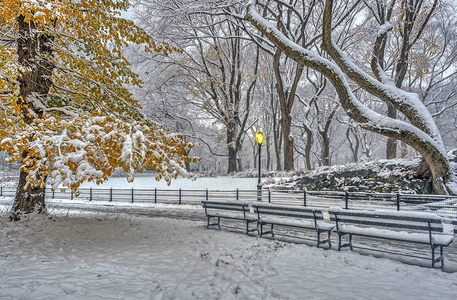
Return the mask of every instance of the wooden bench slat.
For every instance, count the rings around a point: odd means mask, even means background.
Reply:
[[[402,231],[383,230],[379,230],[374,228],[364,228],[358,227],[351,225],[342,225],[340,228],[341,231],[347,234],[349,233],[354,234],[361,236],[381,238],[390,239],[390,240],[407,241],[422,244],[430,244],[429,235],[421,233],[414,233]],[[448,246],[453,240],[453,236],[445,235],[433,235],[432,240],[435,244],[439,245]]]
[[[261,217],[261,221],[265,224],[269,224],[273,223],[274,224],[288,226],[305,228],[314,229],[315,227],[314,222],[309,221],[305,220],[293,219],[280,218],[276,217],[268,216],[266,217]]]
[[[347,218],[340,218],[338,215],[338,221],[345,223],[357,224],[362,225],[383,227],[403,229],[407,229],[424,231],[428,231],[429,229],[427,222],[427,220],[420,222],[389,222],[385,220],[381,219],[372,219],[364,217],[365,218],[353,218],[355,219]],[[431,228],[432,232],[443,232],[443,227],[441,223],[439,224],[433,223],[435,224],[431,224]],[[336,220],[333,214],[329,216],[331,221],[336,221]],[[393,219],[388,219],[391,221]]]
[[[355,217],[379,218],[390,220],[399,220],[407,222],[407,221],[416,222],[427,222],[428,219],[432,223],[442,224],[441,218],[435,215],[427,214],[427,216],[413,216],[409,214],[407,215],[396,215],[392,212],[384,211],[362,212],[352,211],[335,211],[329,210],[329,213],[333,214],[334,212],[338,212],[338,216],[347,216],[348,218]]]
[[[309,213],[304,214],[300,214],[295,212],[291,212],[281,211],[280,212],[272,210],[263,210],[262,208],[261,213],[264,215],[272,215],[280,217],[301,218],[314,219],[314,216],[312,212],[308,214]],[[320,216],[315,215],[317,219],[321,219],[323,218],[322,215]]]
[[[245,217],[244,214],[233,213],[229,212],[212,212],[207,214],[213,217],[219,217],[235,219],[244,220]]]

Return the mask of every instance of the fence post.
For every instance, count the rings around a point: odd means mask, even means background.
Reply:
[[[268,190],[268,203],[271,203],[271,191],[269,187]]]
[[[303,194],[304,198],[304,205],[306,208],[307,204],[307,193],[305,189],[304,192],[304,196]]]
[[[134,201],[134,189],[132,186],[131,197],[131,203],[135,202]]]
[[[179,192],[179,205],[181,205],[182,201],[182,191],[180,187]]]
[[[207,188],[206,190],[206,201],[208,201],[209,197],[209,193]]]
[[[92,186],[90,189],[90,201],[92,201]]]
[[[113,190],[111,186],[110,191],[110,202],[112,202],[113,196]]]
[[[3,187],[0,187],[0,196],[3,196]]]
[[[73,197],[74,195],[72,190],[71,193],[70,200],[73,200]]]
[[[157,203],[157,188],[155,188],[154,193],[154,203]]]
[[[347,191],[345,191],[345,209],[348,209],[348,200],[349,196]]]
[[[396,200],[397,204],[396,202],[397,207],[397,211],[400,211],[400,194],[401,193],[397,192],[396,196]]]
[[[237,188],[236,191],[236,199],[238,202],[239,198],[239,188]]]
[[[55,190],[52,190],[52,199],[56,198],[55,197]]]

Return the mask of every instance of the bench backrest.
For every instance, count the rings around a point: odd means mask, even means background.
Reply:
[[[310,207],[293,206],[289,206],[269,204],[253,203],[252,205],[257,213],[262,216],[267,215],[285,217],[295,218],[314,219],[314,213],[317,220],[323,220],[323,214],[321,209]]]
[[[338,223],[349,224],[363,225],[379,227],[385,227],[393,229],[407,229],[417,231],[429,231],[429,222],[430,224],[430,231],[435,232],[443,232],[443,227],[441,218],[436,215],[428,213],[412,212],[384,211],[367,211],[347,210],[339,209],[335,210],[329,209],[330,220]]]
[[[244,213],[246,211],[244,210],[249,210],[248,206],[249,204],[244,202],[236,201],[238,202],[230,201],[213,201],[209,200],[207,201],[202,201],[203,206],[205,209],[205,211],[214,209],[215,210],[219,210]]]

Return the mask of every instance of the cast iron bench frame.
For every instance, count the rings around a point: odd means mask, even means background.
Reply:
[[[202,203],[205,210],[205,214],[207,218],[207,229],[211,226],[218,226],[219,230],[221,227],[220,222],[221,218],[228,219],[244,221],[246,225],[246,236],[249,232],[258,231],[257,227],[254,229],[249,229],[249,224],[253,223],[257,223],[257,216],[249,212],[249,203],[245,202],[237,201],[225,201],[207,200],[203,200]],[[214,218],[218,220],[212,224],[210,219],[215,219]]]
[[[274,225],[276,225],[306,229],[311,229],[316,231],[317,235],[317,248],[322,244],[328,243],[328,248],[331,248],[331,238],[330,240],[331,231],[334,229],[335,225],[324,222],[323,212],[320,208],[295,206],[278,205],[263,203],[251,203],[252,207],[257,215],[260,238],[261,237],[266,234],[270,234],[274,239]],[[327,238],[321,241],[320,239],[321,233],[327,233]],[[263,228],[266,224],[271,226],[270,230],[264,231]]]
[[[352,210],[346,210],[339,208],[329,208],[330,220],[336,222],[336,230],[338,234],[338,252],[344,247],[349,247],[353,251],[352,236],[361,236],[379,239],[383,239],[395,241],[429,245],[432,253],[432,269],[437,262],[441,262],[441,269],[444,265],[443,247],[449,246],[453,240],[453,235],[443,235],[443,226],[441,217],[430,213],[411,212],[389,211],[374,211]],[[384,251],[377,249],[369,249],[372,250],[404,255],[424,259],[429,259],[429,257],[415,256],[402,253]],[[342,244],[342,236],[349,235],[348,243]],[[438,247],[440,250],[440,256],[436,258],[435,251]],[[401,231],[399,230],[407,230],[410,232]],[[345,224],[356,224],[354,225],[343,225]],[[373,226],[377,228],[368,227],[366,226]]]

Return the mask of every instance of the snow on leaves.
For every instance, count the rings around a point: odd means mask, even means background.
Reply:
[[[86,116],[82,115],[75,119],[67,120],[50,116],[46,118],[37,119],[30,125],[23,123],[21,127],[10,127],[8,131],[9,137],[2,140],[0,149],[8,151],[11,161],[20,160],[24,150],[28,152],[27,157],[23,160],[21,170],[28,172],[28,183],[44,185],[42,178],[48,177],[48,182],[54,190],[60,185],[69,186],[74,192],[85,180],[100,183],[108,179],[116,167],[120,167],[129,173],[128,180],[133,180],[133,171],[153,169],[158,173],[157,180],[164,179],[169,183],[179,175],[186,177],[190,177],[185,168],[185,163],[191,160],[184,155],[193,147],[177,135],[167,135],[159,128],[143,122],[128,123],[111,116]],[[40,173],[40,177],[35,176]]]

